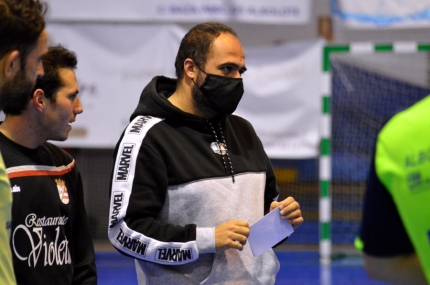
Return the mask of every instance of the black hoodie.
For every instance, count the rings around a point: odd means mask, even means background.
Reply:
[[[230,220],[246,220],[251,225],[269,211],[270,203],[277,198],[279,192],[271,165],[262,145],[250,123],[237,115],[220,116],[207,120],[182,111],[170,103],[167,98],[176,90],[176,80],[163,77],[156,77],[143,89],[138,106],[131,116],[131,122],[121,136],[115,150],[115,162],[112,177],[109,230],[110,241],[120,252],[140,260],[137,267],[139,281],[157,284],[198,284],[206,279],[207,284],[224,284],[227,280],[247,284],[273,284],[280,264],[271,250],[255,259],[248,244],[241,253],[234,249],[215,251],[215,227]],[[227,153],[219,154],[219,145],[226,145]]]

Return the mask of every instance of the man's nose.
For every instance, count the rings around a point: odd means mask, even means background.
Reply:
[[[74,108],[74,112],[75,114],[79,114],[83,112],[83,108],[81,102],[77,96],[76,98],[75,106]]]

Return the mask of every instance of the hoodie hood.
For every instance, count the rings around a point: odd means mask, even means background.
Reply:
[[[129,121],[132,121],[136,116],[141,115],[148,115],[157,117],[166,118],[171,116],[176,113],[180,110],[174,106],[169,102],[167,98],[175,92],[177,80],[161,76],[155,76],[150,82],[143,90],[140,97],[139,102],[135,110],[131,116]]]
[[[168,98],[176,91],[177,80],[161,76],[156,76],[151,81],[144,89],[141,94],[139,102],[137,107],[131,116],[130,121],[140,115],[152,116],[165,119],[170,122],[175,121],[180,123],[207,133],[212,133],[215,140],[213,147],[217,151],[222,155],[223,164],[227,174],[232,176],[233,184],[234,182],[234,174],[233,167],[229,153],[228,148],[221,125],[225,123],[226,119],[226,115],[219,115],[209,120],[184,112],[169,102]]]
[[[203,126],[207,124],[207,120],[181,110],[169,102],[168,99],[176,90],[177,81],[178,80],[162,76],[156,76],[151,81],[143,90],[140,97],[138,105],[130,118],[131,122],[136,116],[143,115],[147,115],[167,119],[179,120],[186,124],[197,124]],[[224,121],[226,116],[217,116],[209,121]]]

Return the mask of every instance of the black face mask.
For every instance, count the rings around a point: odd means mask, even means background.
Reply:
[[[232,78],[211,74],[207,74],[207,75],[203,83],[199,88],[200,90],[207,99],[212,109],[216,112],[220,114],[228,115],[233,113],[236,109],[242,97],[244,90],[242,78]]]

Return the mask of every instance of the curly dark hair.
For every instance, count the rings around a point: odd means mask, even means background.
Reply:
[[[235,31],[230,27],[224,24],[217,22],[205,22],[207,23],[202,23],[195,26],[185,35],[181,42],[176,58],[175,63],[176,75],[179,81],[184,76],[184,67],[183,65],[186,58],[191,58],[199,68],[204,69],[212,42],[222,33],[227,33],[232,35],[238,39],[238,37]]]
[[[45,27],[44,13],[45,14],[48,6],[45,3],[38,0],[0,0],[0,58],[12,50],[19,50],[21,61],[21,68],[25,68],[26,60],[29,53],[36,45],[38,38]]]

